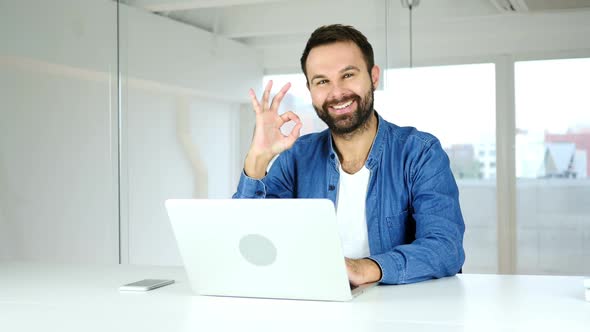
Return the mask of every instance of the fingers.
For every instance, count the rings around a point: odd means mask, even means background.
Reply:
[[[295,141],[299,138],[301,129],[303,124],[298,116],[294,112],[290,111],[284,113],[280,115],[280,121],[282,122],[281,126],[286,123],[290,121],[294,121],[295,125],[288,136],[285,136],[285,144],[288,149],[295,143]]]
[[[256,95],[253,89],[249,89],[249,94],[253,108],[256,114],[262,112],[261,106],[256,97]]]
[[[300,133],[303,123],[300,122],[296,124],[296,125],[292,130],[290,134],[287,137],[287,142],[289,145],[293,145],[300,135]]]
[[[286,84],[285,84],[279,92],[274,97],[270,106],[270,110],[275,111],[273,112],[278,112],[278,109],[281,102],[284,97],[291,86],[290,82]]]
[[[296,122],[297,123],[301,123],[301,121],[299,117],[293,112],[291,110],[280,115],[280,119],[282,120],[282,124],[281,125],[287,122],[292,121]]]
[[[262,105],[263,111],[269,110],[268,109],[268,102],[270,94],[271,88],[272,90],[273,81],[271,80],[270,79],[266,86],[264,91],[262,101]]]
[[[270,110],[277,112],[281,102],[284,97],[291,86],[290,82],[284,85],[278,93],[274,96],[270,105],[269,104],[269,100],[273,82],[271,79],[267,84],[263,93],[262,99],[262,103],[259,102],[253,89],[249,89],[249,94],[251,101],[253,107],[256,113],[258,113]]]

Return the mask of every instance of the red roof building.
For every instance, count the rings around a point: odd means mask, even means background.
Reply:
[[[590,128],[578,133],[556,134],[545,133],[545,142],[550,143],[574,143],[577,150],[584,150],[586,154],[586,160],[590,161]],[[586,174],[590,175],[590,162],[587,165]]]

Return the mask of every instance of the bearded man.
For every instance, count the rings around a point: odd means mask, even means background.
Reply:
[[[454,275],[460,271],[465,259],[463,240],[465,227],[459,203],[457,186],[449,165],[449,160],[436,137],[411,127],[400,127],[384,120],[373,108],[374,92],[378,85],[381,73],[380,68],[375,64],[372,46],[364,35],[353,27],[341,25],[330,25],[318,28],[311,35],[301,57],[301,64],[317,115],[329,126],[325,131],[300,137],[301,121],[293,111],[278,115],[278,108],[290,85],[286,85],[269,101],[272,81],[268,83],[260,101],[251,89],[250,96],[256,116],[256,126],[252,142],[247,155],[235,198],[328,198],[335,204],[349,280],[354,285],[376,282],[387,284],[403,284]],[[290,120],[296,123],[289,135],[283,135],[279,128]],[[278,155],[267,174],[268,165]]]

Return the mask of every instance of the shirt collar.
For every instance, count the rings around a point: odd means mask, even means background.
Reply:
[[[365,164],[365,165],[370,171],[377,166],[382,152],[385,140],[386,133],[385,124],[385,120],[375,111],[378,119],[377,128],[377,132],[370,150],[369,155]],[[327,130],[328,135],[329,151],[329,157],[330,161],[337,170],[339,169],[339,161],[336,152],[334,148],[331,132]]]

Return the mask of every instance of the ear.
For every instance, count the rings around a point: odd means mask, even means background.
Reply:
[[[378,88],[379,84],[381,70],[380,70],[379,66],[376,65],[375,64],[371,70],[371,75],[373,87],[376,90]]]

